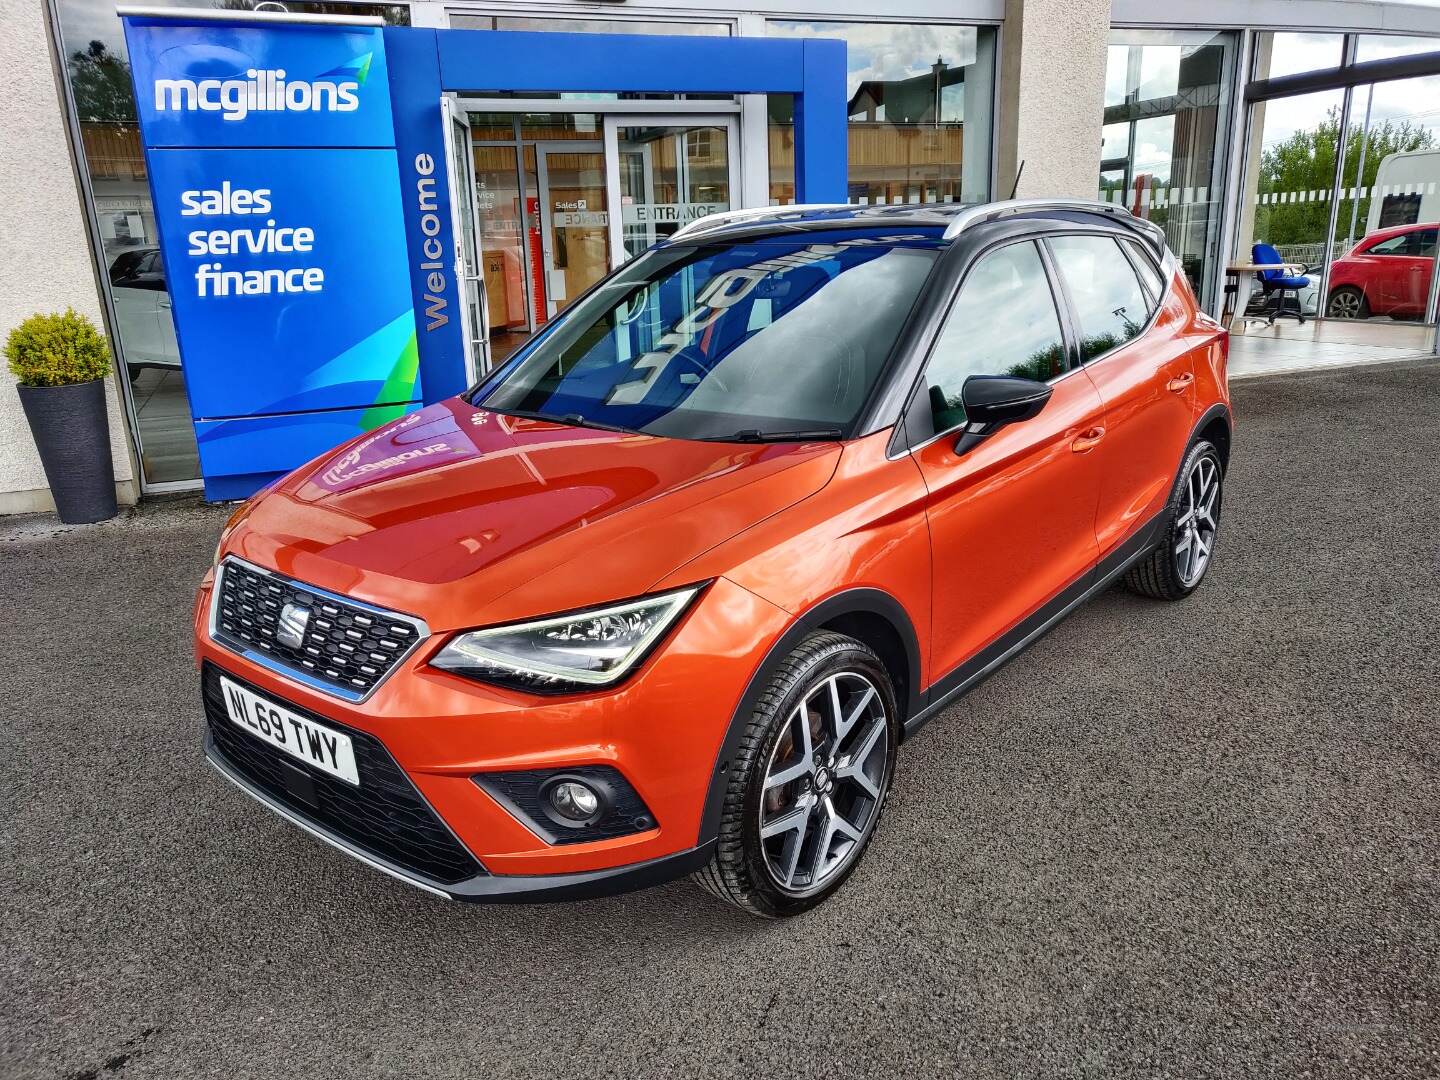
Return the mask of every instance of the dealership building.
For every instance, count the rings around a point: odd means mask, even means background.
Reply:
[[[822,193],[860,206],[985,202],[1010,196],[1103,198],[1160,224],[1204,307],[1241,327],[1252,274],[1240,268],[1273,256],[1302,269],[1303,285],[1255,300],[1280,316],[1235,338],[1236,369],[1281,371],[1339,362],[1435,354],[1440,183],[1440,6],[1350,0],[895,0],[883,6],[846,0],[781,0],[726,8],[708,0],[310,2],[256,3],[268,23],[433,28],[492,44],[466,61],[466,83],[427,98],[443,140],[446,271],[453,271],[455,340],[468,378],[499,362],[606,273],[685,224],[712,213],[813,199],[823,154],[839,169]],[[214,389],[227,383],[189,328],[179,336],[153,192],[162,190],[134,90],[137,68],[114,0],[30,0],[7,5],[4,63],[0,335],[34,312],[72,307],[96,320],[112,341],[117,364],[108,382],[113,460],[120,500],[201,488],[207,433],[255,419],[255,407]],[[45,511],[51,496],[11,379],[0,390],[0,514]],[[353,199],[343,186],[327,196],[331,234],[344,233],[352,263],[405,259],[401,226],[363,197],[374,185],[353,172]],[[837,83],[832,125],[803,102],[809,39],[844,42],[844,131]],[[696,38],[796,43],[747,52],[797,72],[737,72],[732,82],[699,77],[686,58],[721,56]],[[424,400],[413,381],[387,380],[356,422],[375,424]],[[643,79],[621,62],[620,37],[683,38],[650,52]],[[183,6],[247,18],[235,0],[187,0]],[[390,86],[408,79],[411,51],[389,49]],[[247,380],[243,350],[224,360],[237,387]],[[229,288],[219,269],[200,288]],[[249,87],[252,104],[272,90]]]

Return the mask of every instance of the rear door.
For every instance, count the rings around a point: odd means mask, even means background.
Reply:
[[[942,679],[962,675],[958,668],[1069,586],[1087,584],[1096,559],[1095,510],[1100,488],[1100,466],[1090,440],[1102,410],[1102,401],[1086,374],[1073,366],[1050,274],[1038,243],[1027,239],[1003,245],[982,254],[966,275],[926,365],[919,388],[907,412],[906,424],[928,492],[927,510],[933,551],[932,670]],[[1038,416],[1001,429],[962,455],[954,451],[966,418],[960,396],[966,378],[979,374],[1021,376],[1052,384],[1052,396]]]
[[[1052,235],[1046,239],[1069,301],[1080,343],[1081,359],[1104,404],[1103,431],[1094,456],[1103,471],[1095,526],[1101,560],[1164,507],[1197,418],[1193,351],[1210,341],[1193,324],[1188,288],[1179,278],[1165,282],[1157,266],[1135,246],[1108,234],[1077,234]]]

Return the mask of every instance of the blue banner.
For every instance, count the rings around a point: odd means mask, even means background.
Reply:
[[[413,296],[383,34],[379,27],[203,23],[130,17],[126,29],[166,276],[207,493],[212,498],[239,497],[335,444],[406,412],[421,398]]]

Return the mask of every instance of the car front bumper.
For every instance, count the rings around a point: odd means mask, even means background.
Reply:
[[[708,863],[716,840],[652,860],[612,868],[565,874],[529,875],[499,875],[481,874],[456,882],[441,882],[402,867],[342,837],[315,820],[279,802],[243,777],[207,732],[204,745],[207,761],[236,787],[290,823],[331,846],[374,869],[438,897],[473,902],[500,903],[533,903],[581,900],[608,896],[660,884],[694,872]]]
[[[711,585],[658,652],[620,686],[603,693],[545,698],[489,686],[429,667],[426,660],[442,647],[449,634],[435,632],[364,702],[346,702],[246,659],[211,637],[207,623],[211,582],[203,584],[195,606],[196,660],[204,673],[224,674],[275,701],[376,745],[393,791],[410,785],[408,813],[433,815],[429,843],[444,830],[455,846],[448,876],[427,874],[425,860],[408,860],[395,843],[373,845],[320,805],[290,798],[285,783],[244,760],[252,735],[231,730],[222,705],[207,699],[206,757],[226,778],[294,824],[373,867],[432,894],[475,901],[518,902],[573,899],[628,891],[684,875],[708,861],[714,838],[702,836],[702,818],[724,738],[744,690],[767,651],[789,623],[788,614],[722,578]],[[554,844],[478,783],[477,776],[606,765],[620,772],[653,815],[645,827],[623,836]]]

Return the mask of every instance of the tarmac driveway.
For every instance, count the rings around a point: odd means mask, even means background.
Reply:
[[[872,853],[837,899],[803,919],[775,925],[736,915],[684,882],[628,897],[557,907],[469,907],[436,900],[353,863],[263,811],[203,765],[188,619],[193,586],[208,563],[224,510],[157,502],[118,522],[63,531],[37,519],[0,521],[0,780],[5,883],[0,922],[0,1074],[30,1077],[868,1076],[1440,1077],[1440,462],[1440,364],[1360,368],[1236,384],[1239,429],[1217,560],[1207,584],[1187,603],[1161,606],[1114,590],[1072,617],[902,750],[898,785]]]

